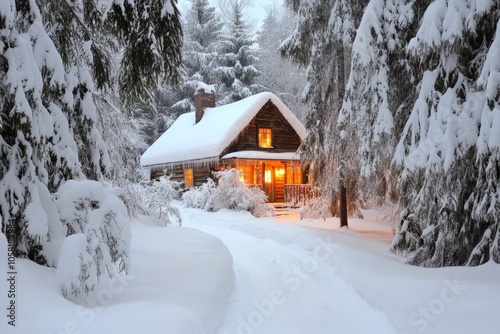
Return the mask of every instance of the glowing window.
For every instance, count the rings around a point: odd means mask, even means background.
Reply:
[[[252,166],[242,166],[240,165],[236,167],[240,172],[240,178],[239,176],[240,181],[246,184],[253,184],[254,182],[254,167]]]
[[[266,170],[265,173],[265,182],[267,183],[271,183],[272,181],[272,179],[271,170]]]
[[[302,184],[302,171],[301,167],[294,167],[288,166],[290,167],[287,167],[286,179],[286,183],[289,184]]]
[[[185,169],[184,172],[184,177],[185,187],[192,187],[194,182],[193,181],[193,169]]]
[[[269,128],[259,128],[258,133],[258,137],[259,147],[266,148],[272,148],[272,130]]]
[[[293,180],[294,178],[294,184],[302,184],[302,168],[300,167],[298,167],[294,169],[294,175]]]

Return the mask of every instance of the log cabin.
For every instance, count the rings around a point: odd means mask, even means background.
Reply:
[[[240,170],[240,180],[249,186],[259,187],[266,193],[269,202],[284,202],[287,196],[286,191],[298,191],[293,186],[307,183],[307,176],[300,163],[300,157],[297,151],[306,135],[306,129],[277,96],[268,92],[260,93],[227,105],[216,107],[215,90],[213,86],[201,84],[196,91],[195,100],[195,111],[181,115],[166,132],[151,145],[141,157],[141,166],[149,169],[151,180],[163,175],[170,175],[172,180],[182,181],[185,187],[199,186],[213,176],[212,172],[232,168]]]

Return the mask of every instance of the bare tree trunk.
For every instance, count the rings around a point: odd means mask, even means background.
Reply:
[[[340,227],[348,227],[348,220],[347,199],[347,191],[345,186],[341,184],[340,189],[340,217]]]
[[[340,176],[339,185],[340,193],[339,195],[340,199],[339,203],[340,219],[340,227],[348,227],[347,206],[347,192],[346,187],[348,183],[347,180],[347,175],[345,161],[341,157],[340,162]],[[345,70],[344,47],[342,41],[337,41],[338,55],[338,82],[337,86],[339,109],[342,108],[342,102],[344,98],[345,92]],[[339,156],[343,153],[338,152]]]

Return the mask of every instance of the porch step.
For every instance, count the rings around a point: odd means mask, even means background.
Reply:
[[[290,216],[292,214],[296,212],[292,210],[297,208],[299,207],[286,203],[268,203],[273,206],[274,210],[274,217]]]

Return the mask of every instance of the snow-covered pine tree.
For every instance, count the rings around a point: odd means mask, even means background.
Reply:
[[[1,135],[1,167],[0,172],[2,195],[1,203],[2,227],[4,232],[8,224],[16,232],[8,237],[15,238],[16,256],[27,257],[41,264],[54,265],[57,255],[48,253],[48,247],[44,247],[48,242],[64,236],[63,227],[60,223],[50,195],[67,179],[84,177],[83,170],[94,176],[101,175],[101,166],[105,166],[101,158],[102,146],[95,134],[95,110],[87,87],[89,75],[84,69],[66,68],[62,58],[53,41],[44,28],[42,14],[35,2],[22,1],[8,3],[1,8],[1,63],[2,120]],[[95,147],[95,154],[86,159],[80,159],[87,154],[78,150],[85,143],[89,147]],[[82,135],[87,142],[78,142]],[[81,107],[86,103],[85,115]]]
[[[126,47],[119,70],[142,74],[149,64],[152,71],[139,76],[135,84],[129,82],[121,86],[121,94],[126,95],[130,104],[134,98],[148,99],[143,93],[156,87],[158,73],[163,72],[175,82],[177,75],[177,67],[180,56],[181,35],[175,1],[143,1],[85,0],[72,2],[49,0],[42,3],[27,0],[9,1],[0,3],[0,187],[2,191],[0,202],[1,227],[16,244],[16,256],[28,258],[41,264],[55,266],[62,239],[73,233],[54,200],[55,194],[68,179],[88,179],[102,180],[110,170],[110,161],[106,146],[96,125],[99,115],[94,98],[118,85],[116,77],[112,75],[112,56],[122,47]],[[100,229],[86,235],[88,239],[93,234],[108,247],[110,254],[102,258],[125,264],[120,269],[128,270],[129,239],[127,235],[128,223],[118,222],[114,225],[108,223],[120,215],[108,206],[103,223],[112,229],[103,234]],[[139,38],[141,43],[130,41],[131,36],[146,26],[151,33]],[[152,50],[153,58],[139,61],[134,56],[140,55],[144,46]],[[123,243],[121,250],[117,251],[116,245]]]
[[[183,113],[194,111],[194,96],[198,81],[219,85],[216,77],[212,75],[212,70],[215,66],[214,61],[220,48],[221,41],[220,36],[223,28],[223,24],[218,13],[208,0],[189,0],[189,5],[182,17],[182,23],[184,38],[182,52],[182,70],[179,85],[175,86],[165,84],[159,87],[156,91],[155,109],[147,105],[140,105],[135,108],[134,113],[141,123],[141,127],[148,143],[152,143]]]
[[[93,101],[93,92],[95,88],[105,89],[110,81],[111,53],[107,50],[113,48],[112,44],[108,43],[100,36],[91,32],[102,26],[103,14],[94,6],[90,6],[88,2],[77,2],[72,4],[51,0],[39,7],[42,22],[46,27],[47,34],[54,44],[65,68],[71,68],[67,74],[66,81],[71,83],[67,88],[66,94],[73,93],[67,109],[67,118],[75,140],[77,144],[78,159],[82,166],[83,175],[92,179],[99,179],[109,172],[110,163],[106,146],[102,140],[96,124],[98,112]],[[57,98],[57,94],[44,98],[44,103],[54,102]],[[57,187],[50,190],[55,191]]]
[[[217,50],[221,47],[221,35],[223,28],[223,24],[214,7],[210,6],[208,0],[192,0],[192,5],[184,20],[185,44],[183,51],[184,66],[186,70],[187,77],[184,83],[192,106],[196,89],[199,81],[212,84],[216,82],[216,78],[212,76],[212,71],[217,54]]]
[[[346,93],[337,125],[345,130],[345,135],[354,148],[346,151],[346,160],[359,167],[358,186],[361,199],[367,201],[376,200],[380,204],[387,200],[398,201],[397,178],[391,166],[391,162],[404,122],[396,121],[409,114],[409,108],[416,91],[414,85],[415,80],[410,69],[409,61],[405,56],[404,49],[411,33],[411,26],[414,21],[413,1],[385,0],[372,0],[367,5],[356,33],[352,48],[350,74],[346,86]]]
[[[304,68],[299,66],[288,59],[281,57],[279,50],[280,43],[292,33],[295,26],[295,18],[292,12],[284,7],[275,3],[274,7],[267,8],[267,15],[260,30],[257,41],[259,45],[259,60],[257,65],[262,74],[257,78],[256,83],[262,86],[267,90],[272,92],[282,100],[298,118],[304,121],[307,115],[309,105],[303,102],[302,93],[306,84],[306,73]]]
[[[484,263],[491,259],[500,264],[499,239],[500,191],[499,187],[500,103],[499,59],[500,45],[500,4],[496,1],[452,1],[436,0],[428,6],[418,27],[418,31],[407,47],[414,64],[414,70],[421,73],[417,82],[418,92],[395,153],[395,161],[402,169],[402,204],[404,208],[401,228],[393,243],[393,250],[412,253],[411,263],[430,267],[454,265],[476,265]]]
[[[343,226],[347,224],[346,205],[353,211],[356,200],[356,176],[352,175],[357,169],[353,161],[347,161],[347,151],[355,148],[345,135],[346,131],[337,124],[344,95],[346,79],[349,74],[349,56],[356,29],[367,1],[351,1],[347,0],[306,2],[295,0],[287,0],[288,6],[298,14],[299,20],[295,31],[281,46],[282,53],[307,67],[308,77],[306,100],[310,101],[312,109],[307,118],[308,135],[304,144],[303,158],[313,163],[312,170],[314,182],[322,189],[322,197],[328,201],[333,214],[341,213]]]
[[[212,74],[212,70],[215,66],[214,62],[217,55],[217,50],[221,49],[221,36],[223,24],[214,7],[209,4],[208,0],[190,0],[191,6],[188,10],[182,22],[184,34],[183,57],[183,62],[184,72],[179,87],[171,88],[172,92],[165,94],[160,94],[161,104],[165,104],[169,106],[168,111],[171,112],[174,119],[180,114],[187,112],[194,111],[194,98],[197,85],[201,82],[217,84],[216,78]]]
[[[112,4],[107,16],[106,27],[110,27],[123,49],[119,77],[120,99],[125,106],[130,107],[139,100],[154,107],[155,103],[155,88],[166,83],[176,85],[180,82],[179,68],[182,62],[182,55],[180,51],[183,45],[182,30],[179,12],[176,5],[177,0],[164,0],[160,1],[148,0],[133,1],[129,0],[111,0]]]
[[[230,25],[222,35],[222,43],[219,50],[215,68],[213,70],[213,74],[220,80],[221,84],[218,91],[219,98],[217,103],[222,105],[234,102],[247,97],[259,91],[259,86],[254,82],[261,72],[254,66],[258,62],[257,51],[254,46],[254,41],[248,30],[245,20],[243,19],[244,1],[240,0],[233,0],[228,2],[231,5],[232,13]]]

